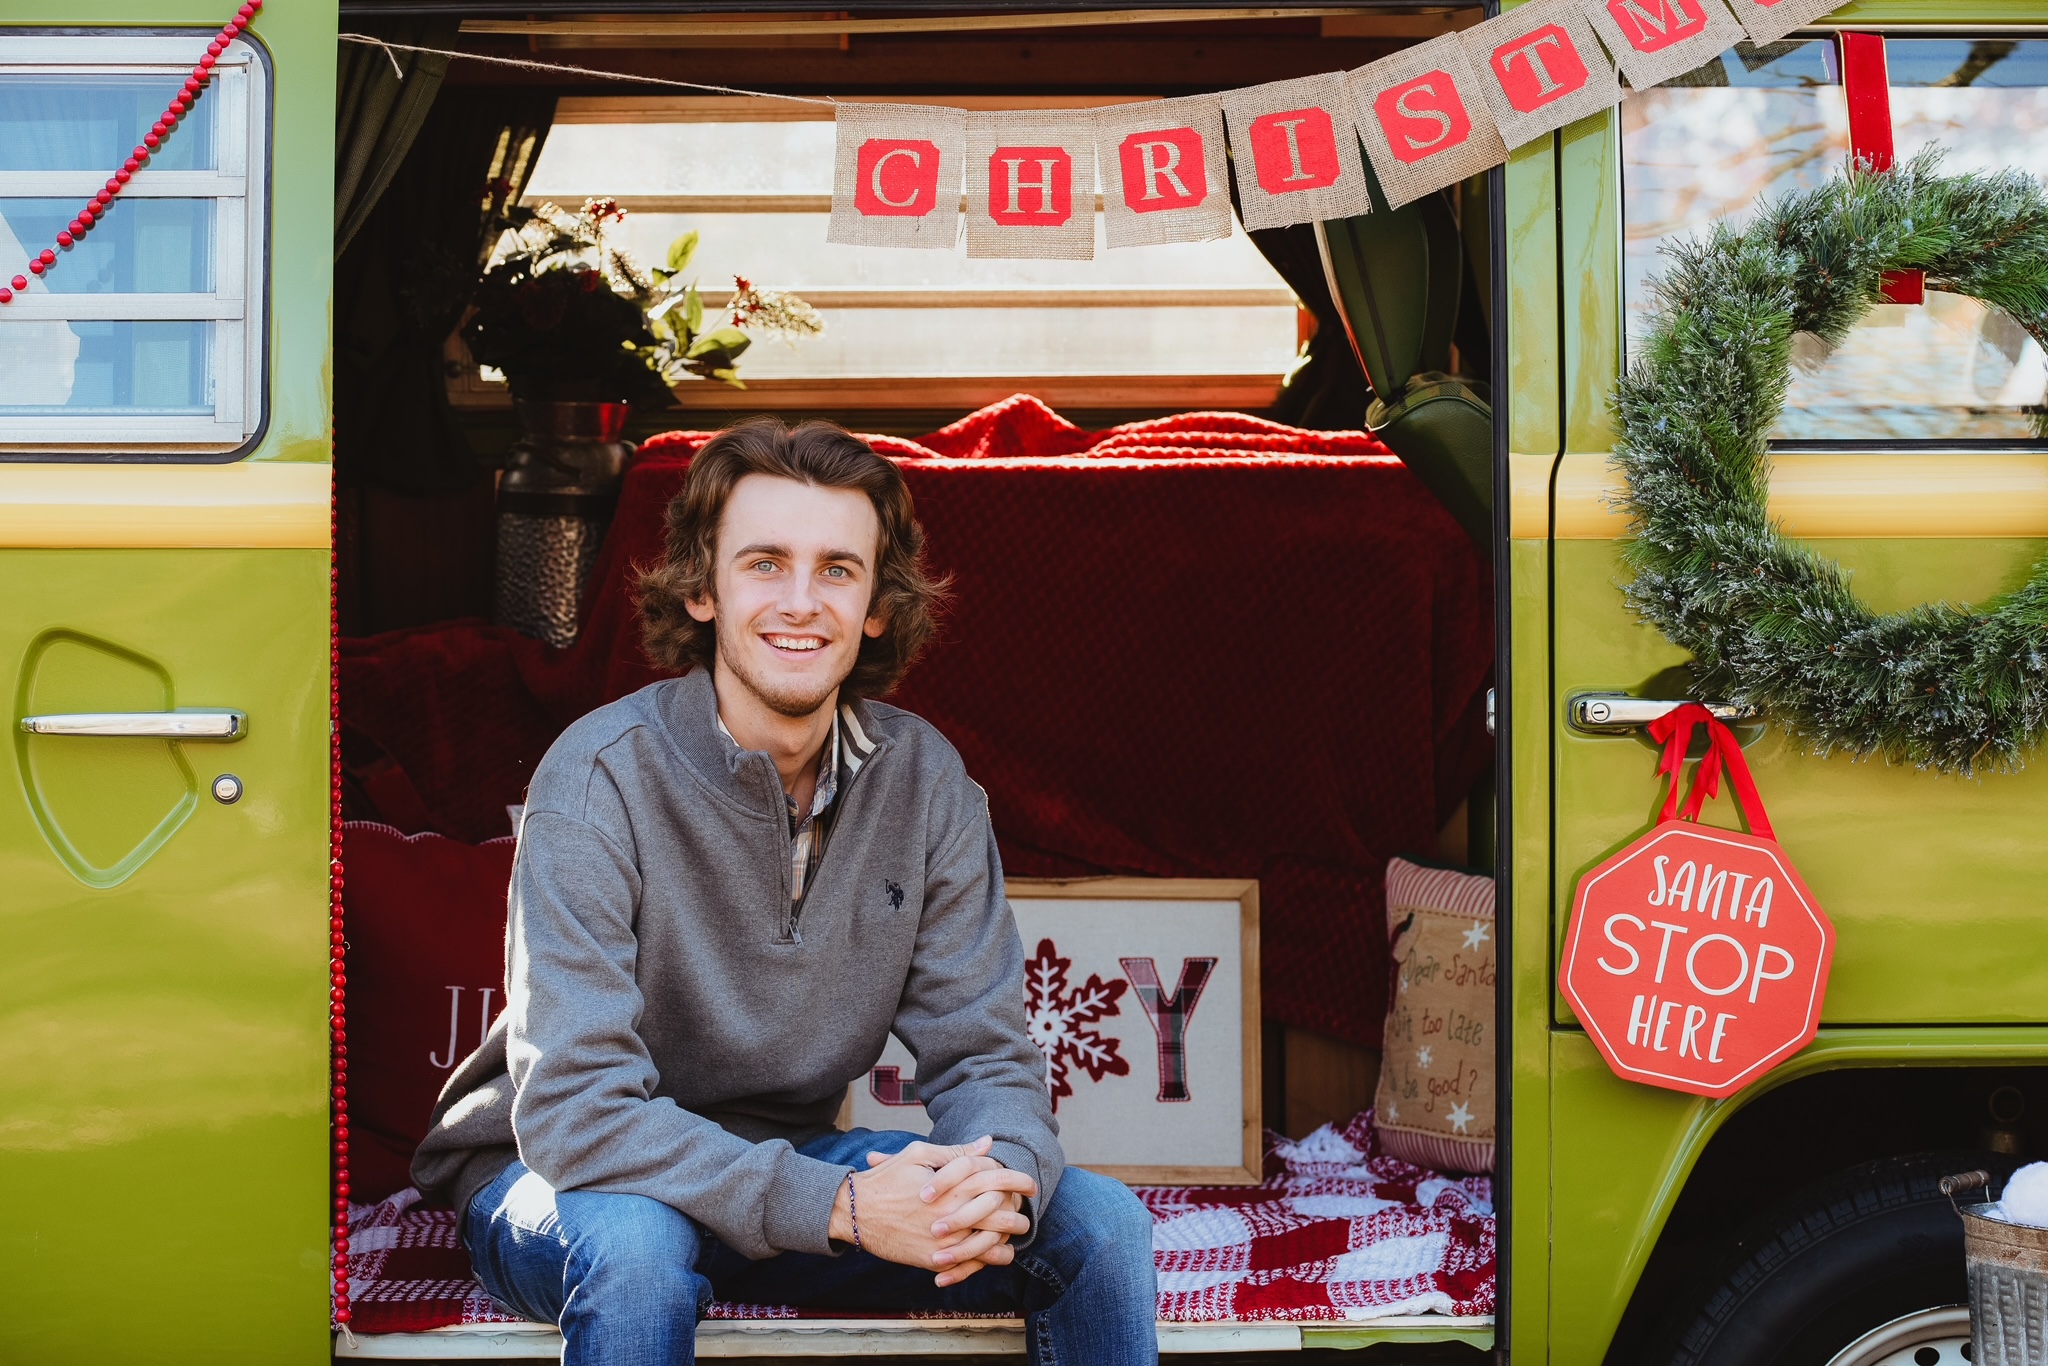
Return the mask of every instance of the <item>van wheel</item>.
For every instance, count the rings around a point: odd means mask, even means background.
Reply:
[[[1691,1313],[1671,1321],[1668,1348],[1654,1359],[1678,1366],[1958,1366],[1968,1361],[1967,1288],[1961,1224],[1936,1184],[1945,1175],[1982,1168],[2001,1186],[2016,1161],[2000,1154],[1963,1151],[1883,1159],[1840,1172],[1796,1193],[1756,1220],[1673,1297]]]

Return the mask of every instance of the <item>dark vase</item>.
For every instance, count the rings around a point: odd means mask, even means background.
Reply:
[[[634,446],[621,439],[631,409],[627,402],[549,402],[521,400],[515,406],[524,435],[513,445],[498,487],[495,620],[549,644],[564,647],[574,642],[580,628],[597,556],[617,505],[623,470]]]

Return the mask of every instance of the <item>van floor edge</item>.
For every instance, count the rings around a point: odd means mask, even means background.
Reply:
[[[1023,1349],[1023,1328],[1016,1319],[709,1320],[700,1325],[696,1353],[706,1358],[815,1356],[1015,1355]],[[1204,1323],[1161,1322],[1158,1326],[1162,1354],[1199,1354],[1363,1347],[1385,1342],[1461,1342],[1485,1351],[1493,1345],[1493,1318],[1412,1315],[1343,1322],[1227,1321]],[[474,1324],[411,1333],[365,1334],[336,1338],[336,1359],[429,1360],[559,1359],[562,1344],[558,1330],[542,1324]]]

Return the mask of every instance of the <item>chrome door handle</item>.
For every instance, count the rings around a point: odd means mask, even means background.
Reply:
[[[1617,694],[1582,694],[1572,697],[1569,706],[1569,720],[1574,729],[1594,733],[1622,733],[1647,725],[1686,704],[1686,699],[1649,699]],[[1724,704],[1706,704],[1709,712],[1719,720],[1731,722],[1755,719],[1755,711]]]
[[[61,713],[22,717],[20,724],[21,731],[39,735],[131,737],[233,742],[247,733],[247,714],[235,710],[193,709],[174,711]]]

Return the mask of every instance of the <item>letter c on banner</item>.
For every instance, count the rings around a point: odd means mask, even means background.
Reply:
[[[1451,75],[1439,69],[1386,89],[1374,100],[1375,112],[1394,156],[1405,163],[1414,163],[1464,143],[1471,133],[1471,120]]]
[[[923,217],[936,209],[940,158],[938,146],[930,141],[875,138],[865,141],[858,150],[855,208],[865,216]]]

